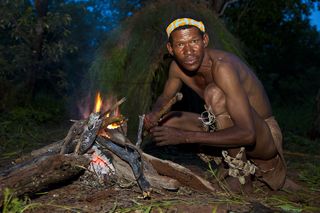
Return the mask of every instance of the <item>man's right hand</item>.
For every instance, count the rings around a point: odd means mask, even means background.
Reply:
[[[153,127],[157,126],[158,124],[158,116],[155,115],[158,113],[153,112],[149,112],[151,113],[146,114],[144,120],[144,129],[148,131]]]

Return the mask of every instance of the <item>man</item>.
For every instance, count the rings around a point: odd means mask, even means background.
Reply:
[[[252,175],[263,181],[274,190],[280,189],[284,184],[286,173],[286,166],[283,158],[282,147],[282,137],[280,129],[276,121],[273,117],[271,108],[268,98],[262,85],[252,70],[235,55],[220,50],[208,49],[209,37],[202,22],[188,18],[181,18],[173,21],[166,30],[168,36],[167,49],[174,59],[169,68],[169,75],[162,93],[154,105],[152,110],[145,118],[145,128],[150,131],[156,145],[199,144],[204,146],[219,147],[223,150],[224,161],[229,171],[229,175],[226,179],[231,188],[236,190],[243,186],[250,189]],[[164,116],[160,121],[156,120],[156,114],[180,89],[183,83],[195,91],[205,102],[207,111],[200,115],[188,112],[171,112]]]

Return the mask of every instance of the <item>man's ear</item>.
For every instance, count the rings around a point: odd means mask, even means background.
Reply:
[[[209,35],[206,33],[204,33],[203,38],[204,46],[207,47],[209,43]]]
[[[167,42],[167,49],[170,55],[173,56],[173,50],[172,46],[170,42]]]

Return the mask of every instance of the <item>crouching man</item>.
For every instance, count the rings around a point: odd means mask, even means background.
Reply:
[[[260,81],[250,68],[236,56],[224,51],[208,48],[209,36],[205,32],[205,27],[202,22],[189,18],[179,18],[170,23],[166,30],[168,36],[167,49],[174,58],[169,69],[169,75],[162,93],[158,98],[151,112],[146,115],[144,122],[145,128],[149,130],[156,144],[160,146],[183,144],[198,144],[202,146],[218,147],[222,149],[222,153],[228,172],[225,179],[231,188],[236,191],[240,189],[250,190],[252,185],[251,178],[255,177],[268,185],[272,190],[279,190],[284,185],[286,174],[286,166],[283,156],[281,131],[273,115],[267,95]],[[177,111],[168,113],[159,122],[156,118],[157,113],[180,89],[183,83],[187,85],[205,100],[206,111],[200,115],[194,113]]]

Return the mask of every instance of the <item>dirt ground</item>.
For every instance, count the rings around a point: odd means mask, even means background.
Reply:
[[[288,177],[301,187],[299,190],[285,189],[277,192],[271,191],[265,187],[261,187],[259,183],[255,182],[254,187],[254,192],[246,195],[241,195],[233,194],[223,190],[216,193],[206,193],[192,190],[186,186],[181,187],[178,191],[170,191],[155,189],[152,191],[150,199],[143,199],[141,191],[136,183],[111,179],[106,185],[102,185],[90,178],[87,173],[77,179],[38,194],[31,198],[24,212],[205,212],[293,212],[320,212],[320,188],[310,188],[306,182],[301,181],[298,171],[299,167],[303,167],[303,162],[320,162],[316,157],[306,155],[304,156],[286,155],[288,166]],[[178,148],[157,150],[157,154],[162,158],[171,160],[191,168],[195,168],[204,174],[209,178],[210,174],[208,166],[195,161],[190,150],[182,150]]]

